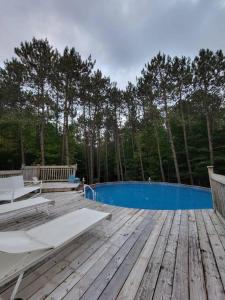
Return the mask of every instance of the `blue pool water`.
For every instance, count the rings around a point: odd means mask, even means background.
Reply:
[[[155,209],[164,210],[191,209],[203,209],[212,208],[212,202],[211,193],[209,189],[197,187],[191,187],[183,185],[174,184],[158,183],[111,183],[106,184],[100,184],[95,186],[95,198],[96,200],[107,204],[131,208]],[[86,198],[93,199],[93,194],[89,188],[86,188]]]

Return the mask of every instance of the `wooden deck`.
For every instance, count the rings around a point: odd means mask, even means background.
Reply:
[[[18,298],[35,300],[44,299],[62,299],[66,300],[83,299],[91,300],[98,299],[104,300],[117,299],[175,299],[179,300],[186,299],[209,299],[213,300],[225,299],[225,226],[222,220],[211,210],[181,211],[156,211],[140,210],[116,207],[105,205],[91,201],[83,200],[79,192],[67,192],[63,193],[50,193],[43,195],[47,198],[56,200],[56,205],[52,210],[49,218],[44,214],[34,214],[28,213],[16,219],[10,219],[0,224],[0,230],[14,230],[30,228],[73,210],[83,207],[87,207],[112,213],[112,221],[106,221],[84,234],[59,252],[28,271],[19,289]],[[0,289],[0,299],[9,299],[9,295],[12,288],[12,282]]]

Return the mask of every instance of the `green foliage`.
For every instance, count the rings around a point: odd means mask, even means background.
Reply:
[[[6,63],[0,71],[0,169],[20,168],[21,164],[71,164],[78,163],[78,176],[86,178],[88,182],[122,180],[147,180],[149,176],[153,180],[177,181],[179,174],[183,183],[193,182],[199,185],[208,185],[208,179],[206,166],[212,162],[220,173],[225,173],[225,119],[224,102],[225,80],[225,59],[221,50],[214,52],[208,49],[201,49],[193,61],[185,57],[172,57],[159,53],[146,64],[135,85],[129,83],[124,91],[119,90],[115,84],[99,70],[93,70],[95,62],[90,56],[84,61],[75,49],[66,47],[61,55],[47,40],[40,40],[33,38],[31,42],[26,42],[15,48],[16,57]]]

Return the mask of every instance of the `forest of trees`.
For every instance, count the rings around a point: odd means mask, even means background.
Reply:
[[[88,183],[119,180],[147,180],[150,176],[152,180],[204,185],[208,185],[207,165],[214,165],[218,172],[225,174],[225,58],[221,49],[215,52],[208,49],[201,49],[195,58],[171,56],[159,53],[145,65],[135,84],[129,82],[123,91],[99,70],[95,68],[95,62],[91,56],[84,60],[75,49],[66,47],[62,54],[53,48],[47,40],[39,40],[34,38],[29,42],[22,42],[15,50],[15,56],[10,60],[6,60],[0,71],[0,169],[20,169],[22,165],[31,165],[78,164],[78,176],[86,178]]]

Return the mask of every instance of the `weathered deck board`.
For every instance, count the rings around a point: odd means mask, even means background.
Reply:
[[[172,299],[174,300],[178,299],[182,300],[186,300],[189,299],[188,278],[188,213],[184,210],[181,215],[180,229],[179,234],[177,249],[176,256],[176,262],[175,266],[173,284]]]
[[[139,256],[128,277],[123,285],[117,298],[118,300],[121,299],[134,299],[136,295],[142,279],[148,264],[150,258],[154,250],[156,242],[157,241],[163,225],[164,225],[165,220],[167,215],[167,211],[166,213],[162,214],[160,219],[158,223],[154,228],[144,248]]]
[[[107,300],[116,299],[120,300],[149,299],[171,299],[175,300],[198,299],[225,299],[225,224],[213,210],[183,211],[153,211],[123,208],[105,205],[92,201],[84,200],[78,192],[67,192],[57,193],[43,194],[50,199],[55,199],[56,204],[52,209],[49,217],[45,214],[28,213],[15,215],[15,217],[0,221],[0,230],[11,230],[28,229],[48,221],[71,211],[86,207],[112,213],[112,221],[106,221],[87,232],[52,256],[27,271],[21,285],[17,296],[23,299],[53,299],[57,300],[96,299]],[[0,299],[7,300],[13,287],[13,281],[0,288]]]
[[[119,285],[119,291],[122,286],[120,286],[121,282],[124,282],[130,270],[137,259],[149,236],[153,229],[155,224],[153,216],[147,215],[140,225],[136,228],[134,232],[118,251],[101,273],[97,277],[89,288],[81,298],[81,299],[85,300],[92,299],[102,299],[102,297],[99,297],[105,289],[105,293],[103,293],[103,299],[114,299],[118,292],[118,283]]]
[[[204,277],[203,264],[201,255],[201,251],[199,241],[198,232],[197,228],[195,215],[193,211],[191,211],[190,210],[188,219],[189,233],[189,291],[190,299],[194,300],[195,298],[202,300],[207,299],[207,295],[205,285]]]
[[[207,211],[207,212],[209,215],[212,221],[218,235],[218,236],[220,239],[224,249],[225,249],[225,224],[221,223],[220,219],[219,219],[218,215],[211,211]]]
[[[156,285],[154,294],[153,299],[171,299],[173,283],[174,272],[176,256],[176,251],[177,247],[180,228],[180,219],[181,213],[180,211],[176,211],[170,233],[168,239],[168,241],[163,259],[162,264]]]
[[[203,211],[202,214],[204,222],[210,243],[214,256],[220,276],[223,287],[225,290],[225,252],[222,244],[218,236],[214,226],[211,220],[206,211]]]
[[[158,239],[153,253],[150,259],[141,283],[136,296],[137,299],[151,299],[153,296],[155,288],[155,286],[157,282],[158,274],[159,274],[167,243],[169,234],[173,220],[174,216],[174,212],[170,211],[168,214],[167,218],[161,231]]]
[[[217,266],[212,248],[211,248],[209,239],[208,238],[208,234],[205,227],[203,218],[201,212],[202,211],[196,211],[195,216],[196,214],[197,226],[201,252],[202,258],[203,266],[205,281],[206,288],[208,297],[211,299],[225,299],[223,290],[223,286],[221,280]]]

